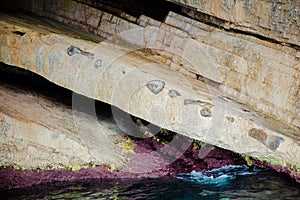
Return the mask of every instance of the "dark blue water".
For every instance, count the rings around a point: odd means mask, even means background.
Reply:
[[[189,174],[181,174],[176,177],[121,180],[112,179],[100,180],[88,180],[72,183],[56,184],[52,184],[29,188],[21,190],[15,190],[2,195],[3,199],[115,199],[178,199],[224,199],[222,200],[232,199],[300,199],[300,185],[285,175],[279,174],[271,170],[262,170],[254,168],[250,169],[245,166],[230,166],[225,168],[222,168],[204,173],[193,172]]]

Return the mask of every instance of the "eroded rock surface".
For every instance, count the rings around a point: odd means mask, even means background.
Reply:
[[[183,76],[169,68],[145,58],[146,54],[132,51],[132,46],[117,46],[107,42],[95,43],[84,40],[76,39],[72,36],[73,32],[53,28],[43,25],[37,27],[28,21],[4,15],[1,22],[3,26],[1,38],[5,45],[1,48],[2,61],[34,72],[55,83],[85,96],[103,101],[118,107],[125,111],[159,126],[179,133],[186,136],[227,149],[265,160],[270,160],[283,165],[300,166],[299,151],[299,132],[288,128],[279,129],[278,126],[272,127],[258,114],[229,98],[222,92],[209,84],[189,77]],[[271,137],[281,137],[280,141],[275,148],[267,140],[263,142],[254,138],[248,131],[254,128],[260,130]],[[159,80],[164,82],[156,86],[163,86],[156,95],[146,86],[154,80]],[[79,48],[78,53],[69,55],[67,50],[73,46]],[[181,96],[174,98],[168,94],[175,89]],[[94,66],[98,58],[102,60],[103,65],[99,68]],[[82,55],[82,51],[95,55],[93,57]],[[14,32],[17,31],[25,33],[22,37]],[[41,57],[42,48],[46,53]],[[59,32],[60,34],[51,33],[53,31]]]
[[[136,129],[128,126],[132,121],[128,113],[121,112],[129,117],[129,121],[125,121],[128,128],[126,133],[119,128],[119,124],[112,118],[110,106],[75,94],[71,95],[71,91],[63,89],[31,73],[13,68],[2,64],[0,70],[0,99],[2,103],[0,107],[0,120],[1,124],[0,135],[1,142],[0,155],[0,190],[20,188],[53,182],[77,181],[84,179],[123,178],[134,178],[172,175],[191,172],[192,170],[203,171],[228,165],[245,164],[243,157],[236,153],[199,142],[194,142],[189,138],[164,130],[158,129],[159,133],[151,136],[137,137],[134,131],[139,130],[141,135],[146,134],[146,130],[150,131],[149,127],[142,127],[141,122],[134,124]],[[88,108],[87,103],[94,103],[93,105],[97,110],[96,114]],[[82,102],[76,107],[71,108],[71,100]]]
[[[297,46],[281,44],[285,42],[291,43],[299,41],[299,3],[277,1],[273,3],[266,1],[252,1],[247,3],[240,1],[233,2],[223,1],[217,1],[213,4],[203,1],[197,3],[186,1],[181,3],[197,8],[201,11],[223,19],[231,26],[237,26],[241,29],[249,29],[266,38],[256,37],[248,34],[248,32],[242,33],[234,31],[229,32],[219,28],[222,24],[209,25],[214,22],[201,19],[191,19],[170,11],[163,21],[158,21],[144,15],[134,17],[122,12],[117,15],[97,9],[97,6],[101,8],[106,5],[92,1],[75,1],[67,0],[63,2],[56,0],[52,1],[44,0],[31,3],[30,11],[42,16],[64,23],[109,40],[123,40],[135,45],[130,51],[147,48],[154,54],[152,60],[158,60],[178,72],[198,79],[203,79],[209,84],[213,84],[221,88],[225,94],[242,103],[248,104],[254,109],[282,122],[299,129],[300,125],[299,89],[300,81],[299,73],[300,59],[300,51]],[[40,48],[37,54],[41,54],[38,59],[43,63],[43,56],[46,52],[44,48]],[[263,20],[271,27],[265,27],[257,24],[256,18]],[[272,42],[267,39],[272,38],[272,34],[277,34],[276,39],[280,42]],[[273,10],[277,11],[281,5],[283,14],[272,14]],[[56,52],[52,57],[61,57],[62,52]],[[77,30],[71,29],[73,33],[79,33],[82,37],[86,36]],[[95,66],[99,65],[99,58],[96,57]],[[55,64],[62,65],[63,60],[59,60]],[[54,26],[63,28],[61,23]],[[272,20],[281,25],[273,25]],[[111,7],[111,13],[116,13]],[[90,40],[95,38],[90,35]],[[227,6],[231,8],[226,10]]]
[[[1,14],[0,25],[1,40],[0,60],[5,63],[29,70],[44,77],[52,82],[82,95],[111,104],[129,113],[162,127],[201,141],[289,168],[297,172],[300,166],[299,120],[299,49],[294,46],[286,46],[241,33],[229,32],[171,12],[166,17],[164,21],[157,21],[143,15],[137,17],[121,14],[117,16],[76,1],[37,1],[26,9],[62,23],[21,15]],[[281,37],[275,30],[276,37]],[[96,144],[91,149],[97,149]]]
[[[0,108],[0,138],[1,136],[0,144],[0,166],[13,166],[17,169],[68,169],[77,170],[92,165],[114,166],[116,168],[122,168],[127,162],[126,152],[115,142],[118,135],[115,130],[111,130],[112,124],[98,121],[95,117],[83,112],[76,111],[70,107],[64,105],[60,102],[53,101],[33,92],[24,90],[1,83],[0,90],[0,99],[1,103]]]
[[[274,1],[262,0],[245,1],[241,0],[216,0],[212,2],[203,0],[194,1],[192,0],[168,0],[177,3],[188,6],[184,10],[186,13],[195,18],[201,17],[201,12],[217,18],[216,23],[217,24],[227,29],[235,29],[259,35],[282,42],[298,45],[300,45],[300,37],[299,33],[300,27],[300,2],[298,1],[272,0]]]

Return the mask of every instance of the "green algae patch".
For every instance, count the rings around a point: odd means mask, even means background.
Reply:
[[[287,164],[285,162],[277,161],[279,160],[269,159],[265,159],[265,161],[271,164],[278,165],[285,167],[287,167]]]
[[[72,166],[71,165],[70,170],[75,172],[80,170],[82,168],[79,166]]]
[[[116,165],[113,164],[108,167],[108,171],[111,172],[118,170],[117,169]]]
[[[214,150],[215,148],[215,146],[196,140],[193,140],[193,145],[192,150],[194,151],[202,149],[200,148],[208,147],[211,149],[209,150]]]
[[[245,159],[247,166],[252,166],[253,164],[253,160],[255,160],[251,157],[245,154],[241,154],[241,156]]]
[[[126,138],[128,139],[125,141],[121,141],[123,142],[118,143],[118,146],[122,148],[123,151],[130,153],[134,153],[134,149],[136,145],[130,138]]]
[[[291,165],[291,164],[274,159],[270,158],[262,157],[253,157],[245,154],[241,154],[241,155],[245,160],[247,165],[250,166],[257,164],[257,161],[262,163],[262,166],[268,166],[272,168],[272,166],[279,166],[283,168],[288,169],[293,172],[299,175],[300,175],[300,167],[295,165]],[[263,164],[264,163],[266,164]]]
[[[280,161],[270,158],[260,157],[256,157],[250,156],[246,154],[241,154],[241,155],[245,160],[247,165],[249,166],[253,166],[256,162],[257,161],[263,162],[273,165],[278,165],[282,167],[288,167],[288,164],[284,162]],[[296,171],[292,169],[292,167],[289,168],[293,171]]]

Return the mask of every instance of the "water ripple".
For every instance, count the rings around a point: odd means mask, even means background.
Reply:
[[[108,179],[86,180],[70,183],[47,184],[20,190],[12,190],[0,195],[2,199],[57,199],[110,199],[115,200],[132,199],[136,200],[143,199],[175,200],[204,199],[293,199],[300,199],[300,185],[290,178],[269,169],[263,170],[256,168],[250,168],[243,165],[241,166],[229,166],[204,172],[192,172],[188,174],[181,174],[175,177],[167,177],[140,179]]]
[[[176,177],[181,180],[187,181],[199,184],[203,184],[207,185],[212,184],[220,186],[230,184],[230,181],[234,180],[237,176],[241,176],[257,174],[260,169],[255,168],[251,168],[251,172],[249,167],[245,165],[231,165],[223,167],[204,172],[200,172],[192,171],[191,173],[187,174],[180,174]]]

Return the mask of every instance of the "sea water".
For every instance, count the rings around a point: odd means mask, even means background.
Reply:
[[[198,172],[194,171],[187,174],[180,174],[174,177],[147,178],[145,179],[111,179],[85,180],[69,183],[54,183],[17,190],[12,190],[0,196],[4,199],[163,199],[187,199],[256,199],[300,199],[300,184],[287,176],[276,172],[270,169],[250,168],[241,164],[240,166],[229,166],[211,170],[206,172]]]

